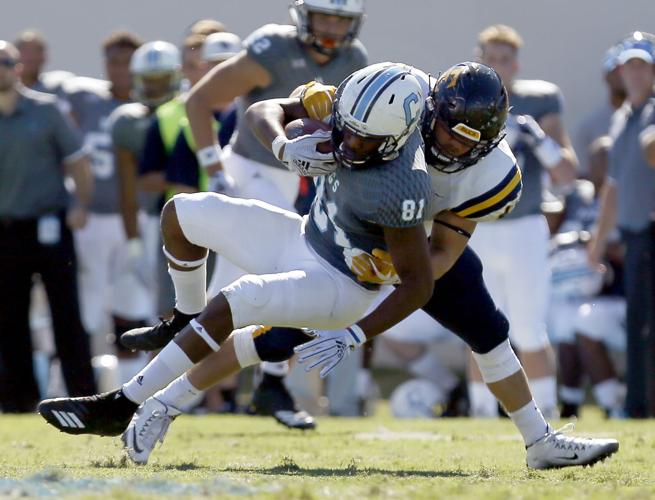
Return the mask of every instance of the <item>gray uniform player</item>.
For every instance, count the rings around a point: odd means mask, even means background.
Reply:
[[[385,330],[422,305],[432,294],[433,281],[423,223],[428,213],[431,187],[420,145],[402,149],[418,125],[425,100],[418,80],[405,68],[392,65],[382,72],[363,69],[343,84],[337,107],[343,119],[335,125],[342,133],[337,152],[340,169],[370,167],[357,173],[335,172],[328,190],[324,188],[315,203],[326,208],[314,210],[305,218],[256,200],[243,200],[209,192],[176,196],[165,206],[162,216],[164,251],[171,264],[177,302],[183,309],[205,309],[197,319],[192,319],[143,371],[112,395],[84,399],[83,426],[64,429],[76,433],[116,434],[123,431],[137,406],[219,348],[234,329],[257,323],[320,329],[315,340],[330,343],[327,351],[320,349],[306,357],[319,356],[312,366],[322,365],[322,376],[336,367],[353,348]],[[369,249],[378,246],[390,253],[402,282],[375,311],[361,319],[377,294],[378,283],[358,280],[349,268],[343,267],[352,251]],[[209,248],[252,272],[229,285],[206,306],[204,263]],[[77,405],[81,400],[63,400],[41,404],[41,412],[50,422],[61,427],[51,405]],[[259,131],[268,140],[284,132],[281,122]],[[355,158],[347,153],[365,142],[363,154]],[[378,180],[390,190],[384,193],[372,188]],[[349,110],[356,100],[362,106],[353,112]],[[337,194],[344,189],[348,197]],[[252,126],[259,127],[256,117]]]
[[[76,244],[80,265],[80,289],[82,317],[86,328],[97,342],[96,351],[102,351],[105,335],[114,330],[114,317],[131,321],[147,319],[151,314],[150,300],[145,292],[138,298],[133,292],[139,289],[139,283],[135,277],[124,271],[126,254],[126,240],[121,218],[118,179],[115,167],[110,125],[110,115],[119,106],[129,101],[131,84],[129,62],[133,52],[141,43],[130,34],[119,33],[110,37],[104,44],[105,66],[108,81],[79,77],[66,81],[63,88],[73,116],[82,133],[84,142],[90,153],[95,184],[94,195],[89,208],[90,214],[87,226],[75,234]]]
[[[175,96],[179,88],[181,62],[178,48],[166,42],[157,41],[144,44],[133,55],[129,64],[134,84],[131,96],[139,102],[122,104],[109,117],[116,172],[119,186],[119,195],[122,223],[127,240],[125,268],[139,283],[133,283],[132,299],[149,304],[148,315],[140,320],[153,318],[156,310],[158,288],[155,270],[161,244],[159,233],[159,217],[162,202],[160,193],[137,191],[138,163],[145,145],[147,132],[152,122],[155,109]],[[126,381],[144,365],[139,358],[134,362],[121,359],[121,380]],[[136,324],[132,321],[116,321],[116,335],[144,324]],[[128,356],[122,352],[122,359]],[[172,295],[172,290],[165,290]]]
[[[354,71],[367,65],[367,53],[357,38],[363,17],[364,0],[345,0],[337,2],[326,0],[294,0],[291,9],[294,26],[269,24],[257,30],[246,38],[243,51],[211,72],[209,77],[191,90],[187,105],[188,118],[196,140],[199,164],[215,175],[221,175],[221,168],[235,180],[237,196],[261,200],[292,211],[299,189],[299,180],[297,175],[283,168],[270,152],[259,143],[243,120],[244,113],[251,104],[266,99],[287,97],[299,85],[315,80],[334,85],[338,84]],[[222,109],[236,98],[238,108],[238,128],[229,147],[221,152],[212,129],[212,109]],[[216,294],[221,287],[242,275],[244,271],[223,258],[215,268],[210,294]],[[280,376],[286,373],[289,367],[285,364],[264,364],[264,372]]]
[[[510,322],[510,337],[522,357],[535,399],[546,415],[553,415],[556,411],[556,384],[554,359],[546,331],[546,318],[549,298],[548,243],[548,228],[540,209],[543,171],[548,172],[554,183],[563,184],[574,180],[577,161],[568,137],[561,121],[561,95],[556,86],[547,82],[535,80],[514,80],[518,67],[517,54],[522,43],[519,36],[511,27],[496,25],[488,28],[479,35],[479,60],[498,71],[508,91],[512,116],[508,119],[508,141],[516,156],[523,175],[523,194],[514,211],[500,222],[480,226],[470,242],[484,263],[484,278],[494,300],[507,315]],[[469,389],[474,401],[473,407],[481,415],[497,414],[497,405],[476,374],[472,372],[473,380]]]

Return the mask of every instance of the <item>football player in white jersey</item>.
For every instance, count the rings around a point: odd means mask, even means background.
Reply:
[[[484,30],[479,36],[478,56],[480,61],[496,70],[507,88],[511,109],[508,121],[508,142],[519,160],[524,185],[522,197],[511,214],[501,221],[481,226],[470,242],[485,264],[484,278],[494,299],[510,320],[510,337],[518,352],[525,367],[535,399],[548,416],[556,416],[557,410],[555,358],[546,332],[546,323],[550,281],[548,267],[548,227],[540,209],[542,197],[542,179],[546,174],[558,188],[573,182],[576,172],[577,160],[561,118],[562,100],[560,91],[554,84],[540,80],[517,79],[519,52],[522,42],[517,32],[508,26],[496,25]],[[469,388],[474,416],[497,416],[497,403],[486,388],[472,362]]]
[[[84,77],[76,77],[65,81],[63,87],[73,117],[83,135],[85,146],[89,149],[95,183],[94,193],[89,209],[89,221],[85,227],[75,232],[75,243],[79,261],[80,291],[80,302],[83,321],[95,344],[95,354],[106,353],[106,335],[115,331],[119,334],[126,328],[132,328],[140,321],[146,321],[151,315],[149,293],[134,277],[122,271],[122,265],[126,252],[126,241],[120,214],[119,182],[115,167],[109,117],[116,108],[130,101],[131,81],[129,66],[132,54],[143,43],[137,36],[129,32],[119,31],[109,36],[103,43],[104,67],[108,81]]]
[[[485,289],[479,260],[466,245],[470,231],[474,229],[477,219],[484,219],[491,214],[503,215],[520,194],[520,177],[510,150],[499,145],[507,111],[506,93],[496,74],[488,68],[471,62],[453,67],[439,79],[428,100],[428,108],[423,121],[423,135],[427,138],[436,197],[446,197],[440,206],[429,207],[433,222],[430,245],[433,274],[436,280],[434,295],[423,309],[464,339],[476,352],[475,358],[486,381],[505,407],[524,438],[528,451],[528,466],[543,468],[593,463],[615,452],[619,444],[613,440],[591,440],[568,437],[548,426],[533,400],[523,371],[509,344],[507,320],[496,308]],[[321,374],[325,375],[354,348],[341,331],[319,331],[314,340],[299,346],[308,339],[279,336],[273,340],[266,332],[253,338],[252,332],[240,331],[234,334],[214,357],[215,365],[201,364],[146,402],[130,424],[124,438],[132,460],[144,463],[158,440],[162,439],[172,418],[179,414],[174,405],[228,373],[272,356],[290,356],[294,346],[301,354],[301,362],[311,362],[309,368],[322,366]],[[289,141],[281,134],[273,141],[276,120],[285,121],[285,105],[275,101],[251,107],[256,118],[250,123],[288,165],[314,175],[336,167],[326,166],[327,156],[315,153],[316,144],[326,140],[326,135],[322,133]],[[351,252],[350,269],[363,283],[393,284],[399,282],[393,264],[383,249],[375,248],[368,252]],[[454,182],[477,163],[497,172],[467,193],[463,190],[454,190],[453,197],[449,196],[448,175],[459,174],[452,178]],[[339,99],[336,110],[340,105],[356,115],[359,111],[358,100],[347,102]],[[82,431],[58,425],[60,429],[74,433]],[[338,132],[332,144],[340,144]],[[385,72],[384,65],[377,65],[379,72]],[[475,184],[475,175],[468,177]],[[361,146],[352,150],[362,152]],[[45,403],[51,407],[59,403]],[[339,123],[339,112],[334,122]]]

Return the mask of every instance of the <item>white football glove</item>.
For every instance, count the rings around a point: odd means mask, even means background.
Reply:
[[[561,159],[561,147],[550,137],[545,133],[537,121],[531,115],[519,115],[515,116],[509,115],[507,122],[507,140],[512,148],[519,143],[525,144],[534,154],[543,166],[547,168],[551,168],[557,165]]]
[[[297,173],[302,176],[307,176],[311,177],[325,175],[333,173],[337,166],[331,153],[321,153],[317,151],[317,144],[330,140],[331,136],[331,131],[317,130],[313,134],[301,136],[294,139],[289,139],[283,136],[278,136],[272,144],[272,150],[276,157],[290,170]],[[284,145],[284,150],[281,157],[279,152]]]
[[[312,362],[305,367],[305,371],[308,372],[317,367],[322,367],[320,371],[320,377],[324,378],[346,357],[357,347],[366,342],[366,338],[362,330],[357,325],[353,325],[345,329],[335,330],[318,330],[314,332],[315,338],[310,341],[295,347],[294,351],[299,354],[298,363]]]
[[[208,190],[211,192],[224,194],[230,196],[235,196],[236,190],[236,186],[235,182],[232,177],[227,174],[224,170],[219,170],[209,177]]]
[[[124,266],[124,271],[132,275],[147,288],[154,287],[154,276],[152,276],[150,266],[148,262],[143,241],[141,238],[131,238],[126,242],[126,246]]]

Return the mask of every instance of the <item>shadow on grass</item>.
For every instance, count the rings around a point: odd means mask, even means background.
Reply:
[[[401,478],[407,477],[428,478],[440,478],[467,477],[471,475],[460,470],[423,471],[421,470],[394,470],[375,468],[361,468],[350,465],[343,468],[307,468],[296,466],[288,466],[283,464],[272,467],[264,467],[260,468],[252,467],[228,467],[220,470],[223,472],[238,473],[250,473],[268,475],[304,476],[315,477],[354,477],[376,475],[383,475],[388,477]]]

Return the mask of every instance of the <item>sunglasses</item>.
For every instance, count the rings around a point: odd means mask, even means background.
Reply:
[[[0,66],[3,66],[7,68],[12,68],[16,66],[17,62],[16,60],[12,59],[0,59]]]

